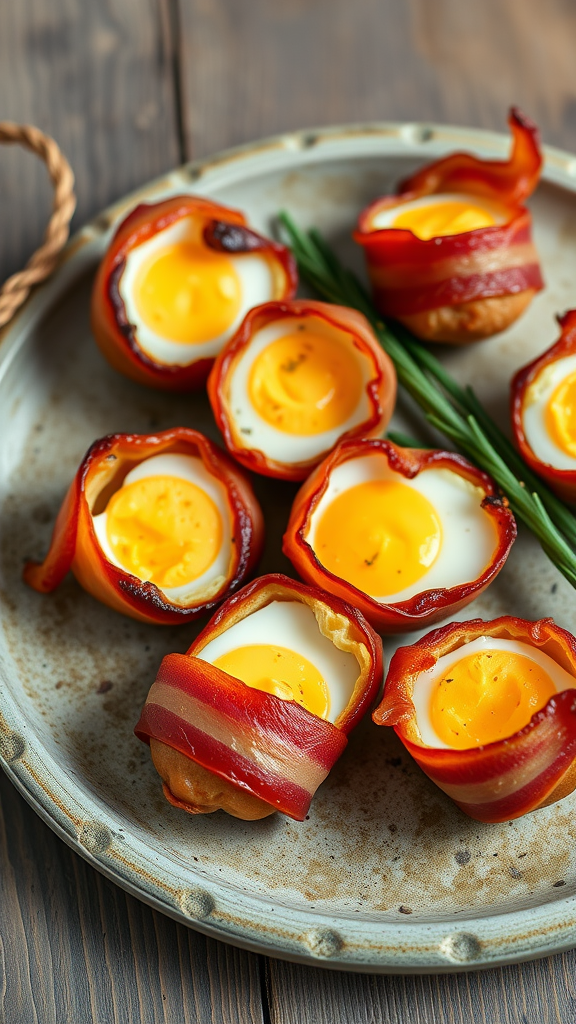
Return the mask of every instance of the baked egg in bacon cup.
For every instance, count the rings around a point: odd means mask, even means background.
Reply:
[[[99,600],[126,615],[153,624],[178,624],[212,610],[245,580],[261,554],[264,531],[262,514],[246,476],[223,451],[196,430],[177,428],[151,435],[112,434],[94,443],[82,462],[57,517],[49,552],[42,563],[28,562],[23,575],[26,582],[41,593],[53,592],[70,569],[82,587]]]
[[[289,302],[271,302],[249,311],[238,331],[218,357],[208,380],[208,393],[214,414],[228,449],[237,461],[260,474],[290,480],[302,480],[343,437],[380,436],[391,418],[396,396],[396,372],[390,359],[382,349],[365,317],[351,309],[312,300],[293,300]]]
[[[249,308],[268,300],[291,298],[297,289],[297,272],[289,249],[250,230],[243,214],[204,198],[181,195],[153,204],[138,205],[118,227],[97,273],[92,296],[92,329],[101,351],[114,368],[138,382],[162,389],[185,391],[203,385],[217,353],[236,330]]]
[[[454,452],[400,448],[386,439],[343,441],[311,475],[295,497],[282,547],[301,577],[356,606],[380,632],[393,633],[414,630],[449,616],[479,595],[502,569],[516,535],[515,519],[490,478]]]
[[[397,195],[380,197],[362,212],[353,238],[364,248],[376,306],[384,316],[396,318],[424,340],[460,344],[482,339],[504,330],[517,319],[543,285],[537,252],[532,240],[530,211],[522,205],[538,184],[542,162],[537,126],[514,107],[508,119],[513,138],[512,156],[506,161],[484,160],[465,153],[455,153],[425,166],[400,184]]]
[[[150,744],[152,760],[163,781],[164,796],[173,804],[191,813],[207,813],[220,809],[245,820],[263,818],[277,810],[299,821],[306,817],[312,797],[346,747],[348,734],[372,706],[382,682],[382,643],[360,612],[336,598],[275,573],[255,580],[224,603],[185,654],[170,654],[163,660],[135,730],[137,737]]]
[[[540,356],[517,372],[511,384],[512,425],[517,445],[525,462],[540,476],[566,501],[576,502],[576,309],[559,318],[561,333],[559,340]]]
[[[576,638],[549,619],[532,622],[508,616],[491,621],[476,620],[451,624],[427,634],[413,645],[399,648],[391,660],[382,701],[372,716],[376,724],[393,726],[401,741],[425,773],[470,817],[486,823],[507,821],[560,800],[576,788]]]

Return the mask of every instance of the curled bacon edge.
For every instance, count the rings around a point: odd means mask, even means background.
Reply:
[[[229,456],[200,433],[192,429],[179,427],[150,435],[112,434],[94,442],[81,463],[58,514],[47,556],[42,563],[28,561],[24,570],[24,580],[38,592],[47,593],[56,589],[70,569],[83,588],[99,600],[122,613],[151,624],[179,624],[212,610],[243,582],[256,564],[263,548],[264,528],[262,513],[245,473],[233,463]],[[131,469],[145,459],[164,453],[180,453],[200,458],[204,466],[226,489],[233,521],[233,556],[227,578],[217,592],[187,607],[171,603],[154,583],[143,581],[108,561],[97,540],[93,524],[92,513],[99,499],[111,496]]]
[[[375,702],[381,683],[383,671],[382,642],[359,612],[338,599],[278,574],[271,574],[253,581],[223,604],[185,654],[172,654],[164,658],[134,732],[143,742],[160,741],[236,787],[296,820],[304,820],[315,792],[347,745],[347,735]],[[359,675],[350,702],[334,724],[317,717],[299,705],[248,686],[236,678],[196,657],[211,640],[272,601],[301,601],[313,609],[321,632],[340,648],[354,654],[359,662]],[[199,813],[199,808],[173,796],[165,781],[164,794],[170,802],[192,813]],[[186,770],[186,761],[182,761],[182,773]]]
[[[91,324],[98,345],[108,362],[122,374],[140,383],[163,390],[186,391],[196,389],[204,384],[214,361],[213,357],[203,357],[185,365],[160,363],[139,348],[135,327],[129,323],[118,286],[129,252],[183,218],[199,218],[203,226],[202,237],[209,248],[226,251],[214,226],[227,227],[235,237],[240,231],[247,237],[244,251],[236,244],[231,252],[237,255],[242,251],[251,252],[257,248],[267,260],[273,273],[278,299],[290,299],[295,293],[298,281],[295,262],[289,249],[248,229],[244,214],[200,197],[178,195],[155,204],[139,204],[120,224],[100,265],[94,283],[91,305]]]
[[[450,624],[428,634],[411,646],[399,648],[392,659],[385,684],[383,699],[371,717],[377,725],[393,726],[401,741],[423,771],[471,818],[487,823],[508,821],[560,800],[576,788],[576,687],[554,695],[543,708],[534,714],[528,725],[510,737],[484,746],[463,750],[433,748],[422,743],[417,725],[412,695],[416,678],[420,672],[432,668],[439,658],[484,635],[527,643],[547,654],[570,673],[576,676],[576,638],[549,619],[531,622],[509,615],[491,621],[475,620]]]
[[[511,108],[508,122],[513,136],[512,154],[507,161],[485,160],[459,152],[429,164],[401,183],[398,195],[381,197],[362,211],[354,238],[365,250],[376,305],[383,315],[401,318],[441,307],[459,305],[481,299],[541,290],[543,283],[537,254],[531,238],[531,216],[522,203],[534,191],[540,176],[542,160],[537,126],[516,108]],[[374,217],[380,212],[427,195],[456,192],[471,194],[491,199],[509,208],[507,223],[427,240],[418,239],[409,229],[390,228],[372,229]]]
[[[351,334],[355,348],[372,363],[371,378],[364,384],[370,410],[366,419],[343,434],[342,438],[381,436],[392,416],[397,390],[396,374],[393,363],[378,343],[368,322],[363,315],[352,309],[322,302],[305,299],[286,302],[270,302],[256,307],[249,312],[235,335],[227,344],[217,358],[208,380],[208,394],[214,415],[228,449],[235,459],[249,469],[263,475],[293,481],[303,480],[326,455],[326,450],[307,462],[290,463],[273,460],[259,449],[247,447],[238,433],[229,399],[230,382],[236,366],[255,334],[271,323],[294,317],[319,319],[331,326]]]
[[[565,501],[576,502],[576,470],[559,469],[540,460],[533,451],[524,432],[523,417],[527,392],[531,385],[550,364],[576,353],[576,310],[571,310],[558,318],[561,329],[560,337],[552,346],[530,363],[518,370],[511,383],[511,410],[512,428],[517,446],[525,462]]]
[[[309,477],[296,495],[283,541],[283,550],[304,580],[335,595],[357,607],[374,627],[384,633],[401,633],[427,626],[456,612],[482,593],[502,569],[516,535],[516,523],[511,511],[499,496],[497,488],[492,479],[458,454],[445,451],[402,448],[385,439],[343,441]],[[485,492],[482,507],[494,524],[498,541],[491,560],[478,579],[452,587],[424,591],[407,600],[398,603],[382,604],[330,572],[321,564],[306,538],[312,516],[328,486],[330,476],[334,469],[346,461],[372,454],[383,455],[391,469],[410,479],[429,468],[447,469],[460,475]]]

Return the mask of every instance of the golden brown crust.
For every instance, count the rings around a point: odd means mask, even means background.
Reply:
[[[576,761],[573,761],[563,776],[559,779],[554,788],[549,794],[547,798],[539,805],[539,808],[550,806],[572,793],[576,788]]]
[[[536,293],[535,289],[527,289],[516,294],[484,298],[452,306],[446,306],[413,314],[404,315],[398,318],[404,324],[416,335],[424,340],[459,345],[481,340],[501,332],[508,328],[525,310]]]
[[[194,815],[221,809],[243,821],[262,819],[278,811],[302,822],[306,816],[312,796],[346,746],[348,733],[373,706],[383,679],[382,641],[358,611],[335,597],[279,574],[268,574],[253,581],[224,603],[184,655],[169,655],[165,658],[134,732],[150,746],[152,761],[163,782],[163,793],[171,804]],[[299,602],[312,609],[320,634],[329,639],[335,647],[352,655],[358,663],[358,674],[353,692],[334,723],[326,721],[294,703],[254,689],[197,656],[213,640],[253,613],[276,601]]]
[[[152,760],[164,784],[165,795],[174,797],[177,804],[193,814],[208,813],[221,809],[233,816],[245,820],[257,820],[270,815],[276,811],[270,804],[246,792],[193,761],[178,751],[151,737],[150,744]]]

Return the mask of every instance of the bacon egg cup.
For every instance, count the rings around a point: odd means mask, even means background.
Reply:
[[[452,615],[484,591],[503,567],[517,532],[514,518],[491,479],[455,452],[401,448],[386,439],[346,440],[327,457],[302,486],[295,499],[283,541],[283,550],[303,579],[349,602],[361,611],[375,628],[384,633],[398,633],[417,629]]]
[[[576,309],[559,318],[561,333],[559,340],[541,355],[516,373],[511,386],[511,402],[512,424],[516,443],[525,462],[565,501],[576,502]]]
[[[289,480],[302,480],[343,437],[381,436],[392,415],[396,394],[396,375],[394,365],[378,343],[366,319],[355,310],[307,299],[288,302],[271,302],[249,311],[238,331],[218,356],[208,381],[208,393],[214,414],[230,454],[246,467],[264,475]]]
[[[277,810],[299,821],[306,817],[312,797],[346,747],[348,734],[372,706],[381,685],[383,670],[381,640],[357,610],[333,597],[276,573],[257,579],[225,602],[185,654],[169,654],[163,661],[135,729],[136,736],[150,744],[152,760],[163,781],[164,795],[174,805],[196,815],[221,809],[244,820],[263,818]]]
[[[97,599],[128,616],[152,624],[179,624],[211,611],[240,585],[257,564],[264,542],[263,516],[246,476],[230,457],[195,429],[175,428],[152,435],[112,434],[94,443],[81,463],[58,514],[48,554],[42,563],[27,562],[23,579],[38,592],[53,592],[70,569],[82,587]]]
[[[532,622],[505,615],[493,621],[476,620],[453,623],[429,633],[414,644],[397,650],[391,661],[382,701],[372,716],[377,725],[393,726],[401,741],[425,773],[470,817],[488,823],[507,821],[560,800],[576,788],[576,638],[549,619]]]
[[[297,288],[296,266],[289,249],[250,230],[243,214],[204,198],[181,195],[153,204],[140,204],[120,224],[98,270],[92,294],[91,318],[94,336],[105,357],[116,370],[140,383],[161,389],[187,391],[204,384],[216,355],[235,331],[250,308],[267,300],[292,298]]]
[[[535,125],[514,107],[508,117],[514,145],[507,161],[484,160],[465,153],[455,153],[425,166],[400,184],[398,194],[379,198],[361,213],[354,239],[364,248],[375,302],[384,316],[396,318],[424,340],[460,344],[479,340],[504,330],[517,319],[543,285],[538,256],[532,240],[530,212],[522,205],[538,184],[542,162],[538,132]]]

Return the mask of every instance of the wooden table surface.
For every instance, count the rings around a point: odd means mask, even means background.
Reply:
[[[514,101],[540,123],[544,141],[576,151],[576,5],[570,0],[287,0],[17,0],[0,8],[0,117],[35,123],[58,139],[78,177],[76,226],[124,193],[184,161],[267,134],[306,126],[365,120],[437,120],[504,130],[507,106]],[[573,1024],[576,1019],[576,952],[502,970],[438,977],[380,977],[344,974],[269,960],[207,939],[147,908],[99,875],[57,839],[1,775],[0,780],[0,1024],[211,1022],[254,1024],[467,1024]],[[22,266],[40,239],[51,201],[44,169],[31,155],[4,147],[0,152],[0,280]]]

